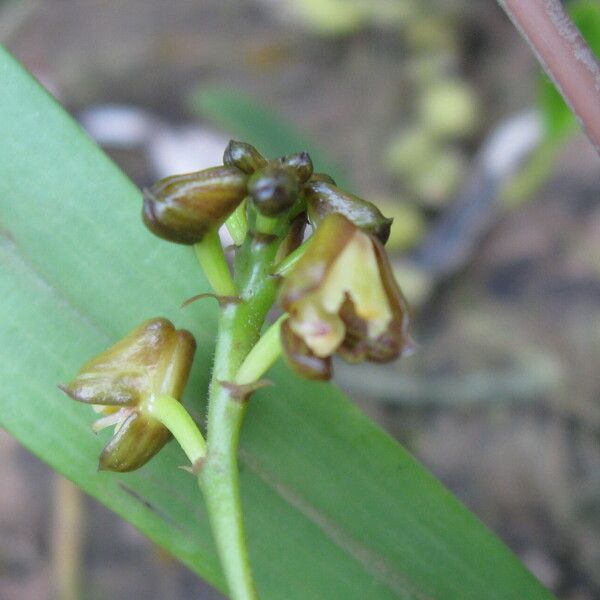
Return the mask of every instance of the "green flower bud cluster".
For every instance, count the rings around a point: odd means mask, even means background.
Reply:
[[[253,287],[264,284],[258,281],[238,296],[238,282],[232,276],[216,231],[222,224],[235,222],[241,243],[241,272],[252,273],[252,261],[262,261],[261,276],[270,288],[268,303],[260,309],[265,316],[276,297],[284,313],[273,333],[262,337],[250,354],[241,379],[249,390],[280,351],[297,374],[314,379],[330,379],[334,354],[350,362],[368,361],[383,362],[398,358],[411,347],[407,306],[394,278],[383,246],[389,237],[392,219],[386,218],[374,204],[340,189],[328,174],[314,173],[311,158],[305,151],[268,160],[249,144],[231,140],[225,151],[222,166],[162,179],[145,192],[142,213],[145,225],[157,236],[178,244],[194,245],[198,259],[222,304],[239,305],[253,301]],[[171,429],[194,464],[204,456],[204,439],[189,417],[182,418],[180,401],[194,355],[195,341],[190,332],[177,330],[168,320],[156,318],[142,324],[124,339],[86,363],[74,379],[61,388],[75,400],[90,404],[103,416],[92,426],[95,431],[114,425],[114,435],[101,453],[100,468],[126,472],[140,467],[153,457],[171,437]],[[278,266],[292,258],[291,267],[277,272]],[[312,227],[312,235],[304,242],[306,226]],[[235,390],[239,383],[232,382],[228,389]]]
[[[200,242],[207,232],[219,228],[241,203],[247,198],[248,210],[268,219],[280,219],[289,215],[286,225],[299,214],[305,213],[309,222],[316,227],[326,215],[334,212],[343,214],[356,225],[372,233],[385,243],[389,236],[391,219],[386,219],[374,205],[337,187],[333,179],[324,173],[313,173],[313,165],[309,153],[299,152],[268,161],[250,144],[231,140],[224,153],[223,166],[192,173],[172,176],[161,180],[144,192],[143,218],[147,227],[158,236],[172,242],[191,245]]]

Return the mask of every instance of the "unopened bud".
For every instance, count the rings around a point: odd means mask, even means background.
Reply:
[[[251,174],[267,165],[266,159],[261,155],[255,147],[247,143],[233,140],[231,140],[224,152],[223,161],[224,165],[236,167],[247,174]]]
[[[300,183],[306,182],[311,176],[313,172],[313,163],[308,153],[304,152],[293,153],[280,158],[276,161],[283,166],[291,169],[296,175]]]
[[[246,195],[247,176],[237,168],[224,166],[212,168],[192,173],[172,176],[161,180],[144,192],[143,219],[147,227],[156,235],[169,241],[190,245],[199,242],[210,229],[219,227],[234,210]]]
[[[299,181],[292,171],[287,168],[271,165],[253,174],[250,178],[248,184],[248,193],[259,213],[268,217],[276,217],[289,210],[296,201],[299,194]]]

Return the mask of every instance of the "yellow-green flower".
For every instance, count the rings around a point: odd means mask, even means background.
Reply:
[[[337,354],[349,362],[369,361],[386,362],[397,358],[410,347],[408,310],[403,296],[394,279],[383,245],[375,236],[363,231],[341,214],[331,213],[322,219],[306,251],[283,281],[278,300],[290,316],[282,328],[282,342],[284,354],[293,367],[302,375],[317,379],[328,379],[331,375],[331,356]]]
[[[196,346],[192,333],[185,330],[176,330],[171,322],[162,318],[155,318],[145,322],[113,346],[85,363],[75,378],[62,388],[71,398],[91,405],[102,417],[94,423],[93,428],[95,432],[110,426],[115,427],[113,436],[101,453],[99,466],[101,470],[130,471],[139,468],[157,453],[171,437],[170,432],[157,420],[149,415],[146,409],[153,396],[164,395],[180,400],[189,374]]]

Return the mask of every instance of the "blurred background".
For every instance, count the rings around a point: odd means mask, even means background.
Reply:
[[[541,73],[532,55],[495,1],[449,0],[127,0],[0,0],[0,39],[68,109],[138,185],[148,185],[162,176],[218,165],[230,137],[250,142],[272,157],[289,150],[309,150],[318,171],[330,171],[340,185],[378,203],[386,215],[395,217],[389,248],[399,280],[413,308],[418,351],[410,358],[389,366],[336,367],[337,380],[358,404],[425,464],[521,557],[534,574],[564,600],[592,600],[600,596],[600,177],[599,158]],[[216,599],[222,597],[93,500],[82,496],[0,430],[0,597],[4,600],[76,599],[79,585],[86,599]],[[600,1],[578,0],[568,6],[589,43],[600,53]]]

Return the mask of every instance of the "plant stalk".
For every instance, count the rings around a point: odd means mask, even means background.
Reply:
[[[231,598],[235,600],[254,600],[258,598],[250,566],[245,538],[240,496],[237,452],[240,430],[247,407],[247,401],[234,398],[229,387],[221,385],[226,382],[234,382],[237,371],[260,338],[260,332],[266,316],[275,298],[276,280],[268,274],[280,241],[257,241],[248,236],[236,259],[236,282],[242,302],[225,304],[221,310],[213,374],[210,387],[208,407],[207,440],[207,456],[198,477],[206,501],[214,537]]]
[[[310,238],[306,240],[277,265],[273,270],[273,275],[283,276],[288,274],[303,255],[308,247],[310,240]]]
[[[287,312],[278,318],[263,334],[259,340],[249,353],[237,372],[235,379],[235,383],[239,385],[245,385],[250,384],[260,379],[263,375],[273,364],[281,354],[280,330],[282,322],[288,317]]]
[[[203,239],[194,245],[194,249],[197,259],[201,266],[205,275],[216,294],[222,296],[236,296],[236,290],[220,240],[218,230],[214,229],[206,233]]]
[[[190,461],[193,467],[203,460],[206,454],[206,446],[204,438],[191,416],[179,401],[169,396],[160,395],[151,397],[144,405],[144,411],[149,415],[159,420],[173,435]]]
[[[248,228],[246,213],[246,200],[244,200],[229,217],[226,221],[225,224],[236,246],[241,246],[247,234]]]

